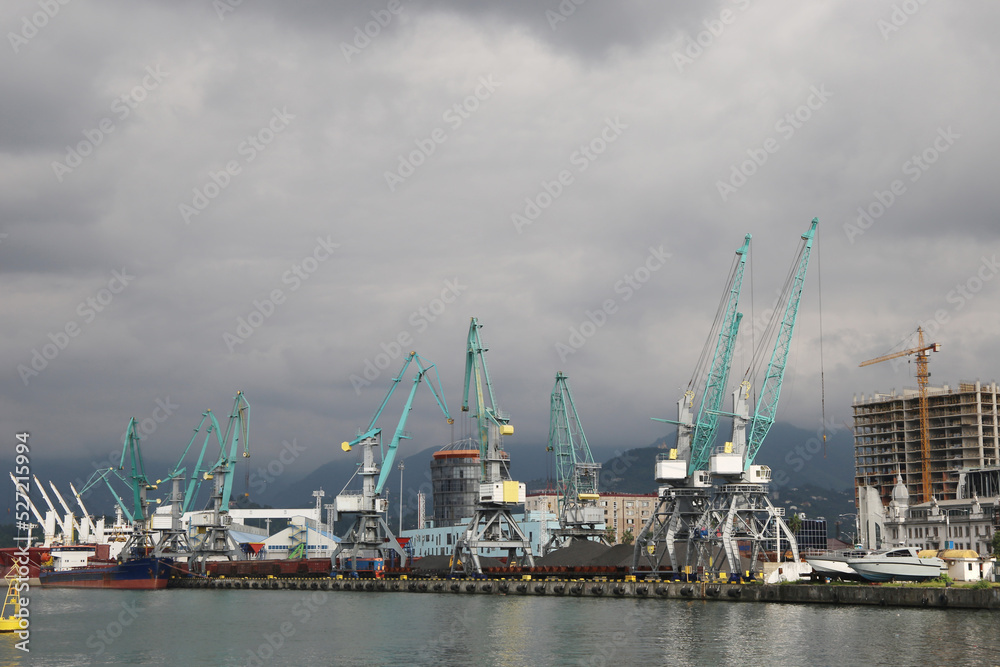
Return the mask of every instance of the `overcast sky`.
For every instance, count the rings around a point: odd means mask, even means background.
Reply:
[[[10,0],[0,7],[5,43],[0,61],[0,278],[3,282],[0,409],[7,440],[28,429],[35,461],[104,455],[119,445],[130,416],[144,424],[147,457],[176,458],[207,407],[225,416],[238,389],[250,399],[252,453],[264,464],[294,438],[303,472],[341,454],[338,445],[368,423],[410,348],[438,365],[449,409],[459,416],[469,317],[479,317],[498,399],[516,427],[507,449],[545,443],[554,373],[567,373],[590,441],[596,447],[645,445],[669,431],[649,417],[671,417],[709,331],[735,252],[748,232],[753,235],[743,297],[744,331],[771,305],[813,216],[820,222],[777,418],[813,430],[820,425],[822,367],[827,418],[849,422],[853,395],[916,386],[910,363],[857,368],[859,362],[898,348],[920,323],[943,348],[931,359],[932,384],[997,380],[998,222],[996,153],[999,142],[997,4],[855,0],[834,3],[589,1],[483,2],[42,1]],[[408,424],[414,450],[445,443],[453,433],[423,387]],[[409,380],[381,419],[393,431]]]

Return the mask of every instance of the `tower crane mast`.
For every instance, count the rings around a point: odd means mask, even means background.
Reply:
[[[916,347],[878,357],[862,362],[858,367],[863,367],[877,363],[902,357],[912,355],[916,356],[917,368],[917,376],[919,391],[919,405],[921,460],[921,476],[922,502],[930,502],[932,494],[930,467],[929,418],[927,388],[930,375],[928,365],[930,353],[940,351],[941,345],[937,343],[925,344],[923,328],[919,326],[917,330],[918,342]]]

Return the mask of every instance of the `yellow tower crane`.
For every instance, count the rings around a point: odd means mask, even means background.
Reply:
[[[910,355],[916,355],[917,369],[917,377],[919,389],[919,413],[920,423],[921,459],[922,502],[927,502],[931,500],[930,457],[929,428],[927,387],[930,374],[928,370],[929,353],[939,351],[941,346],[937,343],[925,344],[923,328],[917,327],[918,343],[916,347],[864,361],[858,367],[862,367],[885,361]]]

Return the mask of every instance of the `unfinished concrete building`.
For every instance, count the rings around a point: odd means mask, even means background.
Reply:
[[[960,471],[1000,465],[1000,432],[998,428],[998,386],[995,382],[987,384],[961,382],[956,390],[948,385],[938,388],[928,387],[929,464],[931,493],[938,501],[953,500],[959,497]],[[921,498],[923,461],[921,455],[920,398],[918,390],[904,390],[902,395],[878,393],[854,398],[855,489],[868,485],[877,487],[885,505],[890,502],[898,473],[911,497]]]

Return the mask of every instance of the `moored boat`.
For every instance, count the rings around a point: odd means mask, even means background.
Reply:
[[[41,587],[97,588],[150,590],[166,588],[173,565],[172,559],[148,557],[142,557],[122,562],[90,563],[86,566],[64,570],[55,570],[43,568],[39,577]]]
[[[902,547],[884,551],[878,551],[859,558],[848,559],[846,564],[867,581],[882,582],[897,580],[909,580],[916,581],[932,579],[941,575],[945,567],[944,561],[936,557],[922,558],[915,547]]]
[[[848,565],[848,560],[861,558],[869,554],[870,550],[860,549],[848,549],[850,550],[832,551],[804,555],[804,559],[810,566],[816,574],[832,579],[836,578],[843,580],[859,581],[864,578]]]

